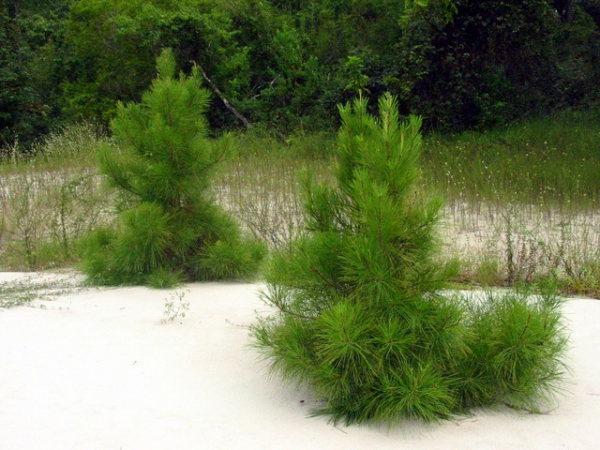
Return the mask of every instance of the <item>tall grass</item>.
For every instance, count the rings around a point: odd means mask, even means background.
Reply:
[[[553,280],[566,290],[600,297],[600,120],[597,112],[569,112],[492,131],[453,136],[431,135],[426,137],[422,165],[424,187],[441,195],[446,205],[440,231],[444,244],[443,259],[460,267],[459,281],[481,284],[507,285]],[[30,270],[73,264],[76,260],[75,243],[86,232],[113,217],[93,157],[103,138],[89,126],[78,126],[50,136],[29,160],[8,159],[0,164],[0,270]],[[235,135],[236,154],[223,164],[213,183],[215,197],[236,216],[246,231],[263,240],[272,248],[285,246],[303,230],[303,202],[298,181],[301,170],[310,170],[318,181],[332,179],[334,134],[300,134],[289,137],[285,142],[257,132]]]
[[[219,201],[227,207],[255,237],[264,241],[272,248],[278,248],[286,245],[299,236],[303,228],[303,200],[300,192],[299,179],[301,171],[310,170],[316,180],[325,180],[332,177],[332,148],[334,140],[332,135],[301,135],[290,137],[286,143],[268,136],[257,134],[238,135],[237,142],[238,155],[226,162],[217,182],[215,192]]]
[[[95,153],[101,142],[101,137],[91,124],[83,124],[65,129],[50,135],[26,156],[9,158],[0,164],[0,210],[2,217],[0,224],[0,270],[36,270],[59,267],[71,264],[76,260],[76,243],[80,237],[106,220],[110,220],[106,210],[106,194],[103,190],[95,168]]]
[[[482,283],[511,284],[519,282],[531,282],[550,277],[560,281],[564,288],[594,295],[600,295],[599,271],[600,253],[600,122],[597,112],[570,112],[514,125],[504,129],[479,133],[471,132],[452,137],[432,135],[427,139],[423,166],[426,182],[445,196],[447,209],[444,232],[454,237],[448,240],[448,251],[463,262],[463,279]]]
[[[498,130],[481,133],[469,132],[453,137],[433,135],[426,140],[424,171],[428,180],[441,190],[451,202],[516,204],[539,207],[551,207],[553,212],[560,213],[586,210],[597,207],[600,190],[600,123],[597,114],[574,112],[539,119]]]

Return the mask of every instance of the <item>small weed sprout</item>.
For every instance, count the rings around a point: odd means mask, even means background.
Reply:
[[[169,322],[173,322],[176,318],[185,318],[186,313],[189,309],[190,303],[185,297],[188,291],[179,290],[174,292],[167,298],[165,300],[163,315],[164,316],[161,322],[165,324]]]

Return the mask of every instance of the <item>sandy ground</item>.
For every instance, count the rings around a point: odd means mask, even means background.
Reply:
[[[571,333],[570,365],[574,373],[557,408],[545,415],[532,415],[501,408],[494,411],[475,411],[471,417],[430,426],[411,422],[389,429],[370,426],[333,427],[325,418],[308,418],[310,410],[318,402],[306,391],[281,384],[279,379],[271,378],[253,350],[247,327],[264,308],[257,294],[261,285],[212,283],[187,285],[184,301],[190,302],[186,317],[163,323],[165,302],[172,292],[137,287],[86,291],[64,295],[52,301],[38,302],[36,307],[23,306],[0,311],[0,450],[57,449],[61,450],[120,449],[262,449],[426,450],[471,449],[600,449],[600,300],[569,299],[563,310]],[[22,274],[0,274],[0,280],[16,279]]]

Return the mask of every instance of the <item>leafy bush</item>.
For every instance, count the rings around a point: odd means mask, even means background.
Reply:
[[[256,271],[263,254],[262,246],[255,242],[243,240],[236,224],[214,201],[209,192],[210,174],[227,153],[228,140],[212,141],[207,138],[208,130],[204,116],[209,100],[209,93],[200,87],[197,70],[189,77],[181,76],[175,80],[175,64],[172,52],[166,50],[158,60],[158,76],[139,104],[119,105],[117,116],[111,124],[117,146],[106,146],[100,154],[101,169],[111,184],[121,191],[120,214],[120,227],[115,230],[98,230],[83,243],[84,271],[96,282],[110,284],[150,282],[161,285],[167,280],[190,280],[244,277]],[[164,271],[179,275],[167,278]]]
[[[338,137],[337,186],[315,185],[308,176],[304,178],[308,235],[295,241],[290,249],[274,255],[264,299],[279,311],[275,316],[261,320],[253,329],[258,348],[285,379],[308,384],[327,402],[316,414],[328,414],[334,422],[397,421],[410,416],[432,422],[469,407],[506,402],[519,407],[535,408],[542,401],[551,397],[564,368],[560,359],[566,343],[560,322],[559,301],[551,295],[535,298],[513,294],[485,299],[447,298],[439,292],[450,273],[433,260],[437,250],[435,233],[440,201],[425,198],[416,188],[419,175],[417,163],[421,148],[420,119],[414,116],[401,123],[395,99],[387,94],[379,100],[379,120],[367,113],[367,102],[362,98],[340,109],[343,125]]]

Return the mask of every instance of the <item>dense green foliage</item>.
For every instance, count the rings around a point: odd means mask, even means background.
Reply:
[[[228,140],[213,141],[207,138],[208,129],[204,116],[211,94],[200,86],[199,74],[194,69],[190,77],[173,78],[176,72],[173,54],[165,50],[158,60],[158,75],[148,92],[144,93],[141,103],[120,104],[112,125],[116,146],[106,146],[100,154],[101,168],[111,184],[120,190],[120,226],[116,229],[99,229],[85,241],[83,269],[94,282],[105,284],[146,283],[156,286],[170,285],[185,280],[233,279],[254,274],[263,254],[263,247],[257,242],[243,240],[237,225],[231,217],[215,203],[210,193],[210,174],[226,154]]]
[[[598,82],[598,31],[591,18],[581,7],[573,10],[569,21],[560,20],[553,2],[533,0],[514,2],[484,1],[455,1],[457,8],[451,20],[442,15],[433,13],[412,15],[398,48],[399,63],[395,69],[399,87],[406,93],[402,97],[411,111],[417,111],[445,128],[458,129],[494,125],[534,113],[544,113],[553,108],[577,105],[598,100],[598,92],[595,86]]]
[[[117,101],[138,101],[154,77],[154,61],[163,48],[173,48],[180,69],[188,73],[195,63],[211,81],[211,89],[218,89],[207,115],[214,130],[242,125],[225,104],[225,100],[250,122],[285,133],[297,129],[322,129],[338,125],[335,106],[356,96],[357,79],[364,95],[375,99],[387,90],[399,97],[403,112],[423,115],[426,126],[454,130],[489,126],[557,108],[598,104],[600,73],[599,0],[554,1],[440,0],[409,2],[386,0],[265,1],[245,0],[218,2],[207,0],[61,0],[38,2],[14,1],[0,5],[0,140],[5,149],[18,140],[26,144],[56,124],[82,119],[106,122],[116,114]]]
[[[53,124],[57,124],[60,107],[56,93],[57,73],[54,68],[59,64],[55,40],[64,22],[68,1],[40,2],[21,2],[17,0],[0,4],[0,151],[18,142],[28,144],[32,139],[48,132]]]
[[[274,317],[260,320],[253,330],[258,345],[272,365],[286,380],[309,384],[327,403],[316,413],[329,415],[334,422],[395,421],[412,416],[430,422],[474,406],[487,406],[502,402],[532,410],[551,397],[564,369],[561,360],[566,342],[560,321],[560,301],[548,294],[534,299],[517,293],[480,299],[444,297],[440,292],[449,274],[435,263],[436,245],[435,230],[440,202],[423,199],[416,189],[419,173],[417,162],[421,150],[420,119],[413,116],[405,123],[400,123],[396,101],[388,94],[379,101],[379,120],[368,114],[366,101],[361,98],[341,109],[342,126],[338,138],[337,186],[314,184],[308,176],[305,181],[307,228],[308,234],[275,256],[267,280],[266,302],[279,311]]]

